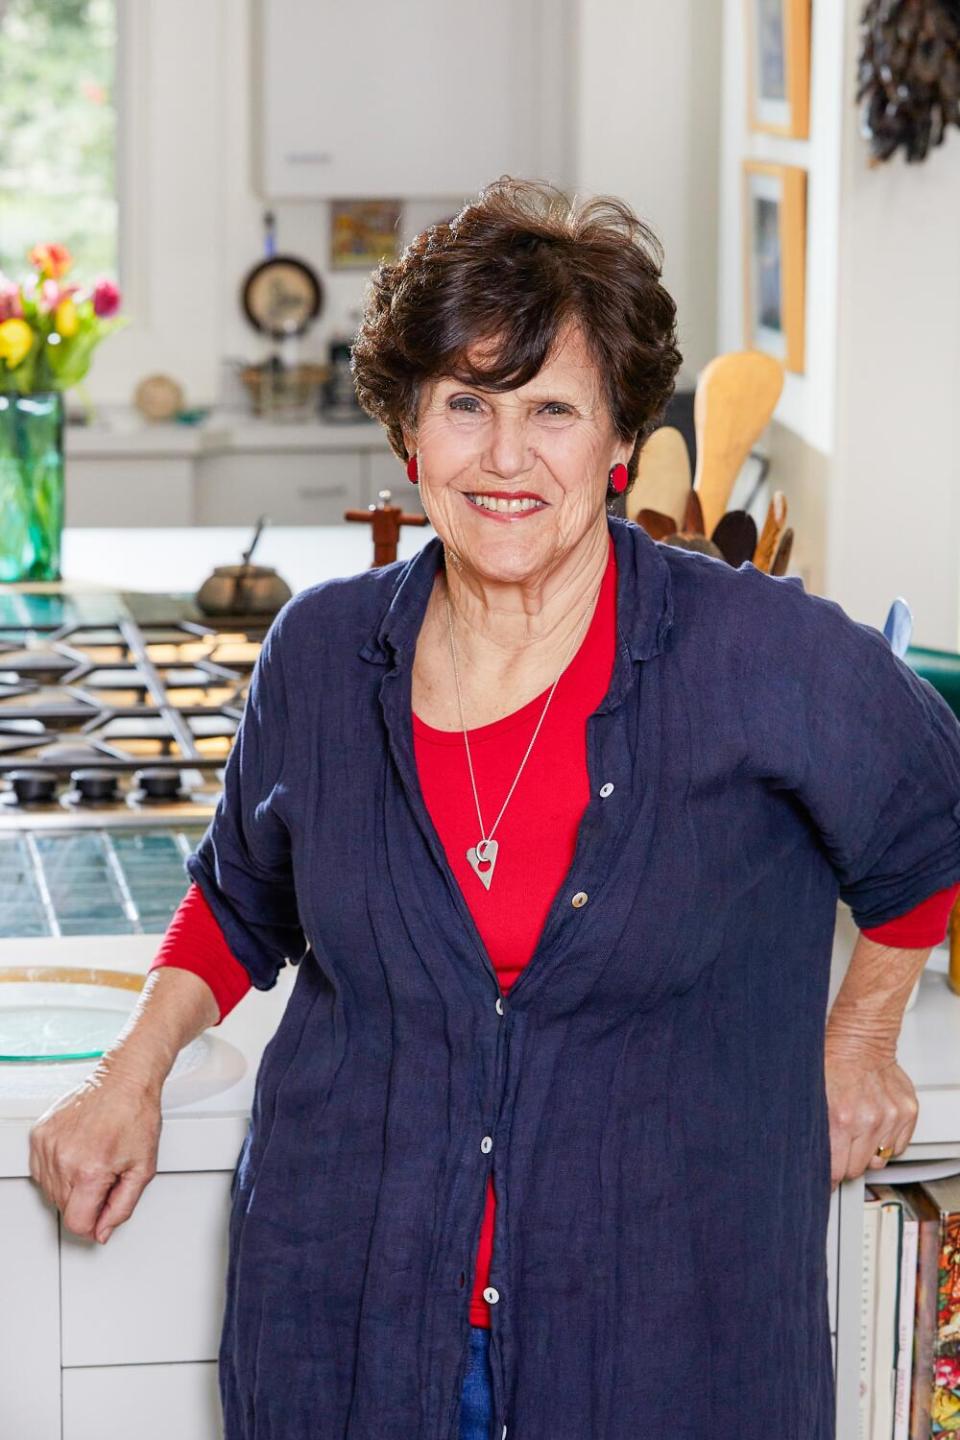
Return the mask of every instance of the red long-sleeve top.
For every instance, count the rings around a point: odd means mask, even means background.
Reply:
[[[479,834],[462,733],[437,730],[413,715],[413,734],[418,776],[423,798],[504,991],[508,992],[535,949],[551,904],[572,862],[579,822],[590,799],[586,749],[586,719],[600,704],[609,686],[614,660],[616,624],[616,564],[613,541],[594,616],[579,649],[559,681],[546,718],[496,834],[500,847],[489,892],[465,859]],[[167,930],[151,969],[170,964],[199,974],[213,990],[222,1020],[250,988],[248,973],[233,956],[200,889],[193,882]],[[546,699],[547,691],[505,718],[468,731],[484,823],[492,825],[520,764]],[[936,892],[904,916],[861,932],[880,943],[901,948],[926,948],[942,941],[960,884]],[[496,1201],[491,1173],[488,1182],[470,1303],[470,1323],[489,1327],[489,1304],[483,1297],[490,1266]]]

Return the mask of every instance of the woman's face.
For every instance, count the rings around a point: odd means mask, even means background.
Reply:
[[[608,474],[613,463],[628,461],[633,446],[616,436],[596,368],[579,328],[570,327],[533,381],[512,391],[493,393],[442,376],[422,386],[416,434],[405,435],[408,451],[417,453],[420,491],[424,509],[441,540],[468,569],[489,580],[527,581],[554,566],[605,519]]]

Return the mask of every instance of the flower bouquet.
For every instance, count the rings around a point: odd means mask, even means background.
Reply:
[[[97,343],[127,322],[118,315],[121,294],[113,282],[103,278],[87,289],[64,279],[72,267],[72,256],[63,245],[47,244],[34,247],[27,256],[35,272],[19,284],[0,273],[0,581],[60,579],[60,544],[63,522],[63,391],[81,382],[87,373]]]

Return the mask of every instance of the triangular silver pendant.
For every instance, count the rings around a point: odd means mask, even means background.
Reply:
[[[494,839],[481,842],[483,846],[483,860],[479,859],[476,847],[471,847],[466,853],[466,857],[471,866],[489,892],[498,852],[498,843]]]

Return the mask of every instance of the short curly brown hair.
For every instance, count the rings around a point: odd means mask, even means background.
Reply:
[[[503,177],[480,191],[450,222],[429,227],[412,240],[395,263],[381,263],[373,273],[351,358],[359,404],[385,426],[393,450],[402,461],[408,458],[402,431],[414,429],[421,383],[444,375],[495,392],[528,384],[540,370],[564,327],[572,321],[580,326],[600,372],[613,425],[621,440],[637,439],[627,468],[632,486],[642,443],[661,420],[682,359],[676,344],[676,304],[661,283],[663,252],[659,240],[622,199],[603,196],[580,202],[548,183]],[[497,353],[482,368],[469,364],[467,351],[495,340]]]

